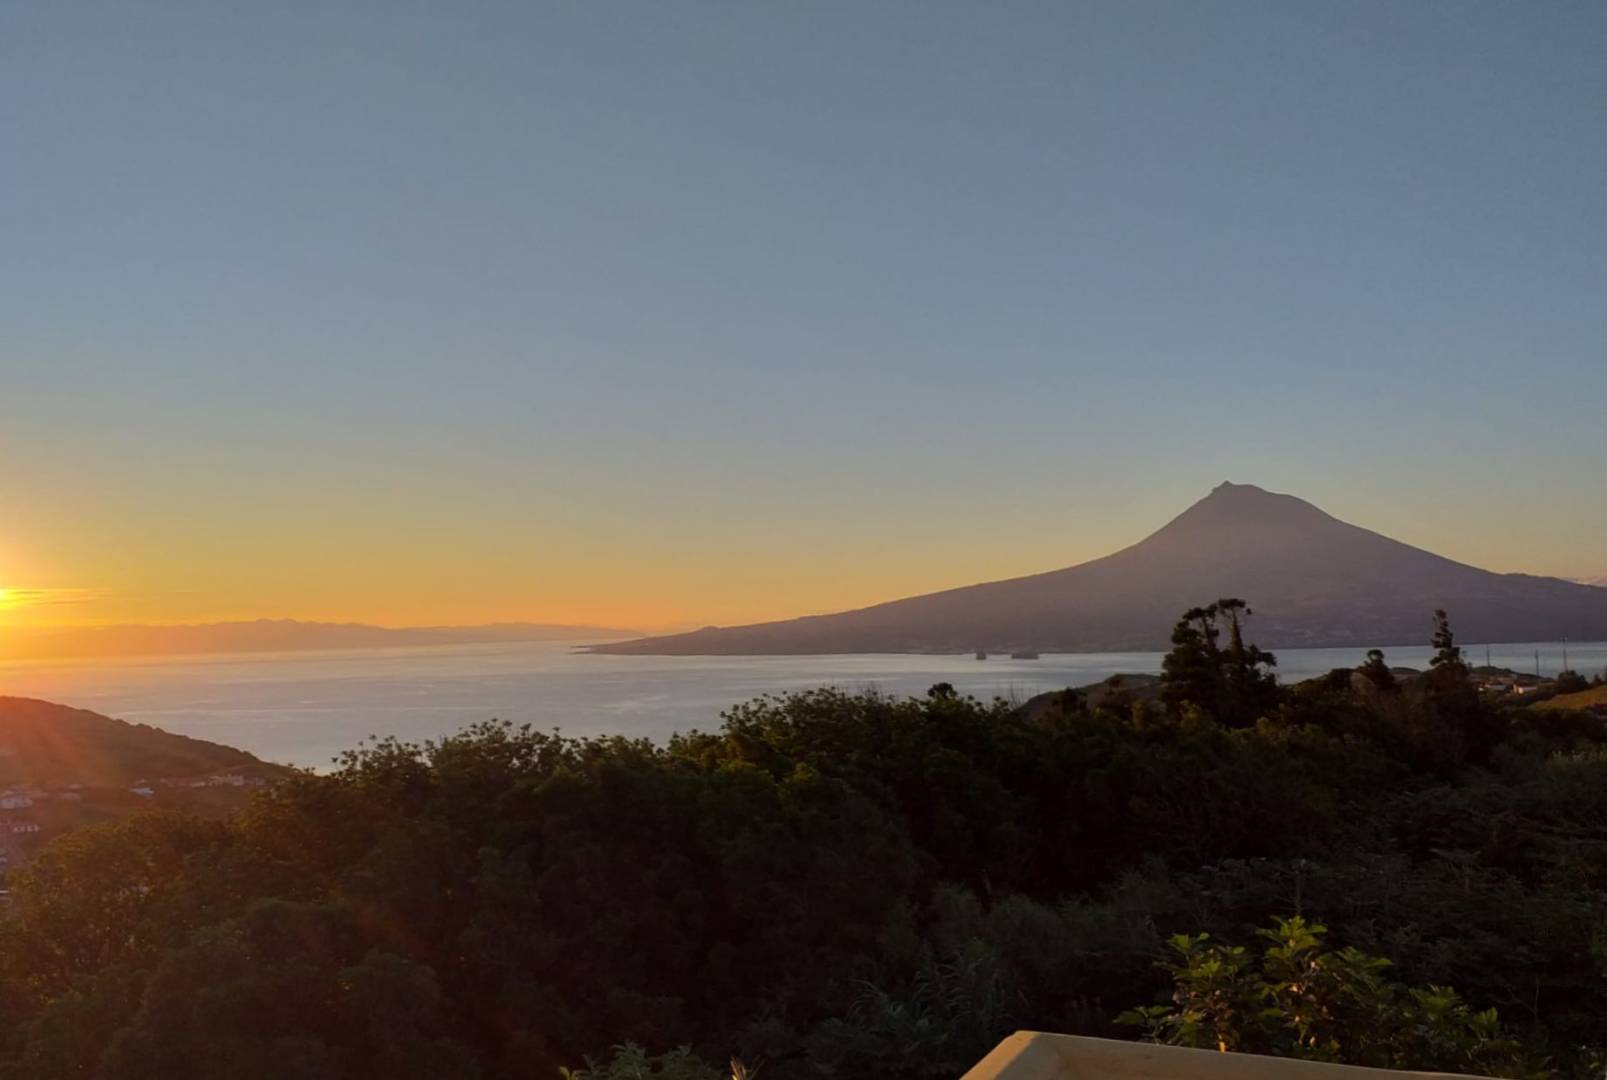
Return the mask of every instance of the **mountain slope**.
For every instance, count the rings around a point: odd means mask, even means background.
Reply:
[[[1230,595],[1248,599],[1255,611],[1254,634],[1263,644],[1292,647],[1395,645],[1426,642],[1433,608],[1445,607],[1463,641],[1607,639],[1607,590],[1553,578],[1495,574],[1424,551],[1338,520],[1299,498],[1225,482],[1156,533],[1112,555],[1060,570],[903,599],[854,611],[600,645],[595,652],[672,655],[996,651],[1024,648],[1052,651],[1156,650],[1165,647],[1170,627],[1184,607]]]
[[[76,783],[88,786],[125,786],[139,780],[154,781],[162,777],[188,777],[224,772],[266,777],[289,774],[283,767],[264,763],[249,753],[223,745],[173,734],[142,724],[132,724],[88,711],[28,698],[0,697],[0,787],[20,783],[51,785]]]

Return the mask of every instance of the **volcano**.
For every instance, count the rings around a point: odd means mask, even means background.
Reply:
[[[1306,501],[1245,484],[1223,483],[1151,536],[1111,555],[1059,570],[906,598],[846,612],[632,640],[593,647],[598,653],[660,655],[758,655],[892,652],[921,653],[1034,650],[1053,652],[1148,651],[1166,649],[1171,627],[1183,609],[1230,595],[1246,599],[1256,613],[1251,625],[1256,641],[1272,647],[1368,647],[1427,643],[1433,610],[1444,607],[1463,641],[1607,640],[1607,589],[1549,577],[1490,572],[1431,553],[1335,518]]]

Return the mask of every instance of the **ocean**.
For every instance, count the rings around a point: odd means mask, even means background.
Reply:
[[[495,718],[578,735],[616,734],[660,740],[677,731],[718,729],[722,709],[761,694],[828,685],[902,695],[922,693],[943,680],[976,697],[1022,700],[1041,692],[1094,682],[1119,672],[1160,672],[1161,653],[1046,654],[1038,660],[890,654],[787,657],[668,657],[600,656],[576,652],[569,643],[530,643],[40,662],[0,662],[0,694],[41,698],[241,748],[271,761],[316,768],[328,767],[335,755],[375,735],[417,741],[452,733],[474,722]],[[1365,649],[1279,649],[1278,674],[1286,683],[1361,662]],[[1562,666],[1562,643],[1491,645],[1490,656],[1497,665],[1533,671],[1538,650],[1542,672],[1554,673]],[[1607,669],[1607,643],[1568,643],[1569,666],[1589,676]],[[1388,660],[1394,666],[1424,667],[1432,650],[1425,646],[1388,649]],[[1467,647],[1470,661],[1484,663],[1485,645]]]

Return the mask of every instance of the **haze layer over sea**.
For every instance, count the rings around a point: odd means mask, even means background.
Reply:
[[[722,709],[762,694],[830,685],[852,690],[871,688],[897,695],[922,694],[934,683],[947,681],[972,696],[1024,700],[1040,692],[1096,682],[1118,672],[1159,673],[1161,653],[1046,654],[1039,660],[891,654],[777,657],[684,657],[600,656],[574,652],[568,643],[535,643],[14,663],[0,662],[0,695],[37,697],[238,747],[274,762],[326,768],[334,755],[373,735],[418,740],[449,734],[477,721],[496,718],[576,735],[614,734],[662,739],[677,731],[718,729]],[[1365,649],[1277,649],[1279,677],[1286,683],[1362,662]],[[1490,645],[1494,664],[1532,672],[1538,650],[1542,673],[1560,670],[1562,643]],[[1569,666],[1588,675],[1607,669],[1607,643],[1568,643]],[[1394,666],[1425,667],[1431,651],[1427,646],[1386,650]],[[1484,663],[1485,645],[1467,647],[1470,662]]]

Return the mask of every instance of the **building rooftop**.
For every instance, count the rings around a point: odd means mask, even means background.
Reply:
[[[1384,1070],[1263,1056],[1023,1031],[1010,1036],[963,1076],[963,1080],[1397,1080],[1447,1077],[1452,1074]]]

